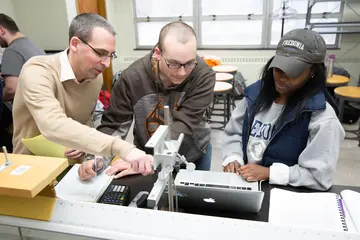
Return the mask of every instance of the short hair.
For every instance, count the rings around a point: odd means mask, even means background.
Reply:
[[[2,13],[0,13],[0,25],[6,29],[11,33],[15,33],[19,32],[19,29],[17,25],[13,19],[7,15]]]
[[[185,23],[181,21],[174,21],[176,22],[171,22],[167,24],[161,29],[157,45],[160,50],[163,51],[164,47],[164,39],[170,34],[174,34],[178,42],[182,43],[183,44],[187,43],[190,38],[191,37],[195,37],[196,40],[196,35],[194,30],[192,27]]]
[[[116,35],[116,33],[114,29],[106,19],[99,15],[92,13],[84,13],[77,15],[72,21],[69,28],[69,40],[70,42],[71,38],[75,36],[80,38],[85,41],[89,41],[91,38],[92,30],[97,27],[98,27],[102,28],[106,30],[114,36]]]

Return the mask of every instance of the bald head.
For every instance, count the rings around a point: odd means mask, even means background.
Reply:
[[[154,47],[154,55],[158,61],[159,72],[160,77],[165,87],[181,84],[191,73],[197,63],[196,59],[197,57],[197,49],[196,36],[194,30],[188,25],[180,21],[170,23],[164,26],[160,32],[158,44]]]
[[[162,28],[159,35],[159,38],[157,46],[161,51],[165,51],[165,46],[164,42],[165,42],[167,38],[175,39],[178,43],[184,44],[188,43],[188,41],[196,39],[196,35],[192,27],[185,23],[181,21],[175,21],[177,22],[173,22],[169,23]]]

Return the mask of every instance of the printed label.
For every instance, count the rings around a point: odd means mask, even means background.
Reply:
[[[27,166],[21,165],[19,166],[11,172],[10,171],[10,175],[21,175],[23,174],[31,168],[31,166]]]

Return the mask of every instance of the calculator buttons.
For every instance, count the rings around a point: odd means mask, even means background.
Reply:
[[[129,191],[129,187],[128,186],[120,185],[110,185],[105,192],[105,193],[103,196],[102,203],[108,204],[119,205],[125,205],[126,203]]]

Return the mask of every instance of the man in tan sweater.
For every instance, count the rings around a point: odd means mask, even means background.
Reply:
[[[152,173],[152,156],[146,154],[131,144],[119,138],[102,133],[91,127],[92,123],[92,116],[102,84],[100,75],[110,64],[110,58],[115,58],[115,32],[111,25],[101,16],[89,13],[84,13],[74,18],[69,29],[69,48],[62,52],[54,55],[33,57],[24,65],[19,78],[19,84],[14,98],[13,115],[14,119],[13,152],[20,154],[32,154],[21,141],[24,138],[30,138],[41,134],[49,140],[74,150],[67,152],[67,158],[81,158],[84,152],[95,155],[106,156],[118,155],[122,159],[133,164],[134,169],[144,174]],[[85,174],[96,175],[91,167]],[[92,159],[89,164],[94,164]]]

